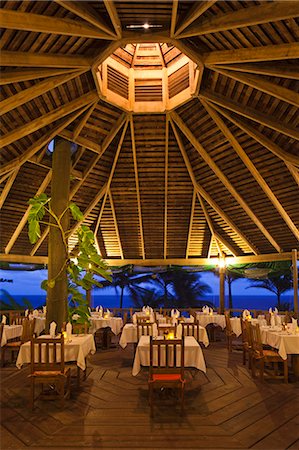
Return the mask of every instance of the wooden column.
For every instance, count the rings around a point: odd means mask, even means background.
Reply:
[[[53,154],[52,169],[51,200],[51,207],[54,213],[58,216],[67,208],[69,201],[70,178],[71,162],[71,142],[61,139],[55,139],[55,149]],[[67,320],[67,275],[66,268],[64,268],[56,281],[53,288],[48,287],[47,300],[47,311],[46,330],[48,330],[49,324],[54,320],[57,324],[57,331],[61,330],[62,323]],[[67,256],[67,251],[63,242],[61,232],[58,228],[50,226],[48,249],[48,280],[55,278],[60,271],[64,264]],[[62,223],[63,229],[66,230],[69,224],[69,217],[68,212],[63,215]],[[55,223],[53,218],[52,222]]]
[[[294,300],[294,310],[298,315],[299,309],[298,288],[298,264],[297,266],[298,253],[296,249],[293,249],[292,252],[292,262],[293,276],[293,280]]]
[[[222,314],[224,313],[225,305],[225,267],[219,267],[219,280],[220,284],[219,299],[220,313]]]

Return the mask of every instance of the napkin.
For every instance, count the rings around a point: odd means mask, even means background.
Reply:
[[[89,315],[91,315],[91,309],[92,308],[88,307]]]
[[[209,313],[212,314],[213,314],[213,308],[210,307],[209,309]]]
[[[97,313],[99,310],[99,306],[95,306],[97,307],[95,309]]]
[[[50,334],[51,338],[54,338],[56,334],[56,326],[57,326],[56,322],[52,321],[54,322],[51,322],[50,327]]]
[[[67,337],[70,337],[72,334],[72,325],[69,321],[66,325],[66,329]]]
[[[137,323],[137,318],[136,313],[134,313],[132,319],[134,325],[138,324]]]
[[[243,319],[247,319],[245,318],[250,315],[250,311],[247,309],[245,309],[242,314]]]
[[[176,309],[172,309],[171,312],[171,317],[174,318],[178,318],[180,316],[180,312]]]
[[[45,315],[47,310],[46,306],[43,306],[43,312]]]
[[[4,314],[2,317],[2,323],[5,325],[7,321],[7,318]]]
[[[143,312],[146,312],[147,310],[147,306],[143,306],[142,309]]]
[[[25,317],[27,317],[29,313],[29,311],[27,308],[25,311]]]
[[[274,310],[274,314],[276,314],[277,316],[278,312],[278,310],[275,306]]]
[[[38,317],[39,314],[37,309],[34,309],[33,312],[33,317]]]
[[[293,318],[292,317],[292,323],[291,325],[292,333],[296,334],[294,333],[296,333],[297,325],[297,319]]]
[[[273,310],[272,312],[272,307],[269,308],[269,313],[272,314]]]
[[[109,309],[107,309],[107,311],[106,311],[109,318],[111,315],[111,313]]]
[[[99,309],[100,315],[101,318],[103,315],[103,308],[101,305]]]
[[[276,325],[281,326],[282,324],[281,317],[279,315],[275,315],[275,321]]]

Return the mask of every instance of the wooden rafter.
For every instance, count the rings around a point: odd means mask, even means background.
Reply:
[[[13,171],[13,170],[14,169],[8,171],[8,172],[1,176],[0,174],[0,184],[4,183],[4,181],[5,181],[9,178]]]
[[[85,1],[83,4],[76,1],[54,0],[57,3],[61,5],[65,9],[70,11],[94,26],[105,32],[113,38],[117,37],[113,31],[104,21],[98,13],[89,5]]]
[[[290,217],[287,213],[282,205],[274,194],[270,187],[255,166],[251,160],[247,155],[238,141],[225,124],[221,118],[215,110],[209,106],[206,102],[202,101],[203,105],[211,117],[228,140],[232,146],[232,147],[238,155],[252,175],[255,180],[259,185],[278,212],[289,228],[296,238],[299,240],[299,230]]]
[[[222,64],[229,63],[227,64],[246,62],[269,61],[291,59],[299,58],[299,42],[285,44],[269,45],[258,47],[254,47],[231,50],[215,51],[203,54],[204,63],[208,65],[217,64]]]
[[[186,43],[182,40],[178,39],[172,39],[172,44],[176,47],[184,54],[187,56],[198,65],[201,67],[203,64],[203,60],[204,54],[199,52],[200,51],[196,48],[190,43]]]
[[[193,224],[194,213],[195,209],[196,191],[194,188],[193,191],[192,201],[190,214],[189,223],[188,235],[186,248],[185,257],[186,258],[190,257],[189,256],[189,250],[192,232]]]
[[[95,153],[102,154],[102,146],[91,140],[85,137],[81,136],[79,136],[75,138],[73,136],[73,131],[66,129],[64,129],[58,134],[65,139],[70,141],[78,145],[83,146],[92,151]],[[93,105],[91,104],[90,103],[89,107]]]
[[[140,231],[141,243],[142,259],[145,259],[145,251],[144,240],[143,227],[142,212],[139,185],[138,168],[136,150],[135,135],[134,130],[134,126],[133,117],[131,113],[130,116],[130,122],[131,138],[132,146],[133,158],[134,166],[135,180],[138,210],[139,225]]]
[[[298,185],[299,187],[299,170],[290,164],[288,163],[286,163],[286,165],[289,170],[295,181]]]
[[[209,68],[230,78],[259,90],[277,98],[280,100],[287,102],[295,106],[299,107],[299,93],[296,92],[271,82],[267,80],[256,75],[248,74],[243,74],[239,72],[232,70],[221,69],[216,66],[209,66]]]
[[[162,67],[166,67],[164,56],[162,51],[160,43],[157,43],[156,46],[158,52],[160,57]]]
[[[113,26],[116,34],[119,39],[121,38],[122,32],[122,28],[121,24],[114,1],[112,0],[104,0],[104,3],[108,13]]]
[[[91,58],[78,55],[68,55],[45,53],[34,53],[24,52],[6,51],[2,50],[1,53],[1,62],[2,66],[39,67],[69,68],[82,68],[90,69],[92,61]]]
[[[11,96],[0,102],[0,116],[16,108],[49,91],[57,87],[86,72],[86,69],[66,74],[60,75],[48,78],[36,84],[29,88],[22,90],[16,94]]]
[[[23,229],[27,221],[28,217],[30,211],[32,206],[30,205],[29,205],[18,225],[12,235],[8,243],[5,248],[5,252],[6,254],[10,253],[11,250]],[[36,193],[35,196],[37,196],[41,194],[45,191],[49,184],[51,180],[52,174],[52,170],[49,170],[49,171]]]
[[[117,148],[110,173],[106,184],[107,186],[104,197],[98,217],[94,231],[95,236],[97,235],[100,225],[106,201],[110,188],[111,183],[114,175],[115,170],[118,160],[119,156],[123,143],[124,138],[127,130],[128,124],[128,119],[126,119],[120,139]]]
[[[179,0],[172,0],[172,11],[171,15],[170,32],[170,37],[174,37],[175,30],[177,21],[178,1]]]
[[[215,0],[211,0],[209,1],[205,1],[195,2],[193,7],[192,8],[188,10],[188,12],[186,16],[182,22],[178,27],[175,33],[175,37],[179,38],[184,37],[185,33],[181,33],[201,16],[217,1]]]
[[[220,107],[214,103],[207,101],[210,105],[233,123],[266,148],[283,161],[283,162],[291,164],[299,167],[299,157],[290,153],[288,153],[268,138],[263,134],[258,131],[257,129],[238,119],[234,116],[227,110]]]
[[[86,25],[82,22],[63,18],[41,15],[25,12],[16,11],[5,9],[0,9],[0,18],[3,28],[16,30],[20,30],[52,34],[83,37],[97,39],[113,39],[113,37],[98,29],[92,26]]]
[[[75,69],[56,69],[52,68],[46,69],[32,68],[26,69],[9,69],[1,72],[0,77],[0,85],[4,85],[13,83],[42,78],[46,78],[61,75],[65,75],[69,73],[73,73]]]
[[[9,193],[12,186],[19,171],[19,168],[14,169],[10,175],[9,173],[9,177],[7,180],[0,197],[0,209],[1,209]]]
[[[273,2],[241,9],[213,17],[195,24],[187,29],[185,32],[180,34],[180,38],[182,38],[219,32],[233,29],[282,20],[299,16],[299,4],[295,1],[282,1],[278,2]]]
[[[73,131],[73,139],[76,140],[89,119],[98,103],[98,101],[95,101],[85,113],[82,117],[78,124],[76,126]]]
[[[97,98],[96,91],[92,91],[88,93],[83,95],[68,103],[63,105],[56,109],[48,113],[41,116],[36,119],[17,128],[9,132],[0,138],[0,146],[3,147],[8,145],[28,135],[33,133],[38,130],[55,121],[58,120],[92,102]]]
[[[171,124],[180,150],[182,155],[191,180],[195,189],[217,213],[229,226],[248,246],[252,251],[255,255],[259,253],[252,243],[250,243],[244,234],[239,229],[230,219],[226,214],[211,197],[197,181],[193,171],[192,167],[185,149],[181,138],[178,133],[176,128],[174,122],[170,119]]]
[[[168,175],[169,153],[169,118],[167,113],[166,117],[165,132],[165,164],[164,187],[164,231],[163,248],[163,252],[164,258],[167,258],[167,241],[168,219]]]
[[[257,110],[247,106],[240,106],[237,102],[230,100],[223,96],[205,90],[198,96],[200,97],[225,108],[242,116],[250,119],[256,122],[272,129],[295,139],[299,141],[299,131],[295,128],[274,119],[270,118],[265,114],[258,111]]]
[[[251,73],[282,78],[293,79],[299,80],[299,73],[297,68],[292,65],[288,64],[275,64],[275,65],[267,63],[244,63],[242,64],[237,64],[229,65],[221,64],[217,65],[217,68],[232,70],[240,72]]]
[[[202,146],[195,137],[191,131],[184,123],[178,114],[172,111],[171,117],[176,124],[192,145],[196,149],[200,156],[208,165],[223,184],[230,193],[235,199],[241,208],[245,211],[248,216],[257,227],[271,244],[277,251],[281,251],[281,248],[252,210],[246,202],[232,185],[228,179],[225,175],[220,169],[211,157]]]
[[[118,243],[120,252],[120,255],[121,259],[124,259],[123,251],[118,226],[115,209],[111,191],[110,188],[108,193],[109,197],[109,200],[110,202],[113,219],[116,233]]]
[[[34,154],[38,152],[41,148],[48,144],[58,134],[81,114],[85,111],[85,107],[76,112],[71,114],[63,121],[56,126],[51,130],[46,133],[31,146],[19,156],[3,165],[0,169],[0,174],[6,173],[16,168],[20,167],[28,160],[32,158]]]
[[[137,58],[138,51],[140,46],[140,44],[136,44],[134,50],[134,52],[131,64],[131,68],[134,68],[135,62]]]

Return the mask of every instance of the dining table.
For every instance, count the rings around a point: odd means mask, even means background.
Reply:
[[[86,368],[86,358],[89,354],[93,354],[96,352],[96,348],[93,334],[83,334],[79,335],[73,334],[64,339],[64,358],[65,362],[75,362],[80,369],[84,371]],[[17,368],[21,369],[24,364],[29,364],[31,361],[31,342],[29,341],[21,345],[18,355],[16,363]],[[50,338],[50,335],[44,335],[40,338]]]
[[[199,324],[200,325],[204,327],[205,327],[210,324],[215,324],[219,326],[223,329],[226,327],[225,317],[224,314],[212,313],[208,313],[208,314],[201,312],[196,312],[196,319]]]
[[[192,367],[202,371],[206,374],[206,366],[202,350],[199,344],[193,336],[186,336],[184,339],[184,363],[185,367]],[[149,366],[150,362],[150,336],[141,336],[141,337],[138,343],[133,364],[132,373],[133,376],[137,376],[140,371],[142,366]],[[180,361],[180,356],[181,355],[177,354],[177,361]],[[161,335],[155,338],[158,339],[164,339]],[[155,353],[153,356],[155,361]]]
[[[93,314],[90,319],[91,329],[91,333],[94,334],[98,329],[103,328],[110,327],[112,331],[116,336],[120,333],[123,326],[123,319],[120,317],[103,317],[97,316]]]
[[[3,330],[3,332],[1,342],[1,347],[5,346],[8,341],[16,338],[21,337],[22,333],[22,325],[4,325]]]

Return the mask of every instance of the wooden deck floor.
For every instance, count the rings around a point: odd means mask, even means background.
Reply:
[[[90,358],[88,365],[88,377],[79,391],[75,391],[63,411],[56,402],[38,401],[35,409],[32,413],[28,408],[29,386],[27,379],[28,368],[18,370],[12,366],[1,369],[1,449],[21,449],[25,448],[46,449],[100,448],[121,449],[243,449],[253,448],[266,449],[299,449],[299,383],[266,382],[262,384],[258,381],[252,380],[247,370],[242,366],[240,353],[236,352],[229,358],[227,352],[222,343],[215,343],[203,350],[208,368],[206,376],[200,372],[192,371],[189,375],[186,391],[186,415],[182,418],[176,409],[172,398],[162,399],[164,406],[158,409],[154,418],[150,418],[147,400],[147,370],[143,369],[136,378],[131,375],[133,352],[131,346],[124,350],[117,348],[99,352]]]

